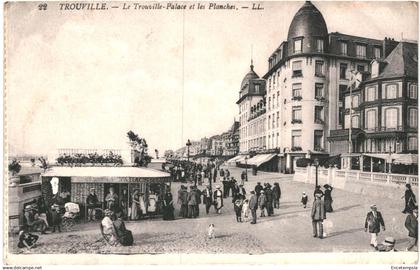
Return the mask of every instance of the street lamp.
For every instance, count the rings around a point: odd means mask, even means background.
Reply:
[[[247,164],[248,157],[246,155],[245,160],[245,168],[246,170],[245,181],[248,181]]]
[[[189,139],[188,139],[186,144],[187,148],[187,160],[189,163],[190,149],[191,143]]]
[[[319,160],[316,158],[315,157],[314,164],[316,169],[316,173],[315,178],[316,176],[315,181],[315,189],[318,185],[318,174]]]

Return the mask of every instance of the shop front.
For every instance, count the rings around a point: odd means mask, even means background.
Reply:
[[[147,217],[161,214],[161,203],[167,188],[170,188],[172,180],[170,174],[160,171],[148,168],[130,167],[53,167],[42,176],[42,185],[50,186],[50,190],[52,190],[52,196],[61,196],[68,201],[79,204],[83,218],[86,219],[87,213],[86,201],[91,189],[95,190],[101,209],[106,209],[106,198],[112,187],[117,199],[117,206],[130,216],[130,213],[133,200],[133,195],[136,196],[136,200],[142,200],[141,206],[143,210],[142,217]],[[52,204],[52,199],[46,198],[47,204]],[[47,197],[52,197],[47,195],[42,194]]]

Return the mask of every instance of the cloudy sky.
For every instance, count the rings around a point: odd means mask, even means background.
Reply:
[[[267,70],[267,57],[287,36],[288,28],[294,14],[304,2],[264,2],[264,11],[238,10],[233,11],[205,10],[169,11],[165,10],[145,11],[134,10],[124,11],[115,9],[103,11],[59,11],[57,3],[49,3],[47,11],[39,11],[37,2],[9,3],[6,12],[6,44],[7,132],[10,150],[19,153],[45,154],[58,148],[127,148],[126,131],[132,130],[146,138],[151,149],[176,149],[184,145],[188,138],[193,140],[223,132],[231,126],[238,111],[236,102],[242,77],[248,72],[252,45],[255,70],[262,77]],[[382,39],[386,36],[390,37],[417,40],[418,28],[417,4],[406,2],[314,2],[325,18],[329,31]],[[230,2],[239,6],[247,3]]]

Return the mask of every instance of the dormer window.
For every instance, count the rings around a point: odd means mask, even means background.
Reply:
[[[361,44],[357,44],[356,47],[356,56],[360,58],[366,58],[366,45]]]
[[[347,42],[343,41],[341,41],[340,44],[340,54],[343,55],[347,55]]]
[[[255,84],[255,93],[259,94],[260,92],[260,85],[259,84]]]
[[[316,42],[316,51],[319,52],[324,52],[324,40],[322,39],[317,39]]]
[[[302,51],[302,46],[303,38],[297,38],[299,39],[295,39],[293,45],[293,53],[301,53]]]
[[[381,58],[381,48],[377,47],[374,47],[374,58],[378,59]]]

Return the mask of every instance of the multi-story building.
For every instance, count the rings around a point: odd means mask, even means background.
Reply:
[[[239,108],[239,152],[246,153],[252,148],[258,147],[262,149],[265,145],[265,101],[264,97],[266,93],[266,89],[265,80],[260,78],[254,71],[254,67],[251,60],[250,72],[247,73],[242,81],[238,100],[236,103]]]
[[[418,153],[418,67],[418,44],[409,42],[394,43],[394,48],[386,58],[373,60],[369,68],[370,72],[366,72],[361,76],[354,75],[354,82],[345,93],[345,124],[343,129],[332,130],[329,139],[331,143],[331,154],[349,153],[365,153],[365,156],[383,159],[382,164],[387,161],[387,157],[392,153]],[[362,159],[358,164],[364,164]],[[398,158],[398,154],[393,156]],[[345,162],[346,166],[350,164]]]
[[[327,25],[320,11],[311,2],[307,1],[295,15],[290,25],[287,38],[272,54],[268,60],[268,71],[263,77],[267,82],[266,102],[267,106],[266,119],[266,141],[267,149],[280,149],[280,171],[293,171],[294,161],[299,158],[304,157],[310,158],[327,156],[331,150],[326,138],[329,136],[329,131],[344,128],[344,94],[349,85],[352,70],[364,71],[369,69],[370,62],[375,59],[379,59],[391,51],[396,42],[390,39],[380,40],[342,34],[337,32],[328,33]]]

